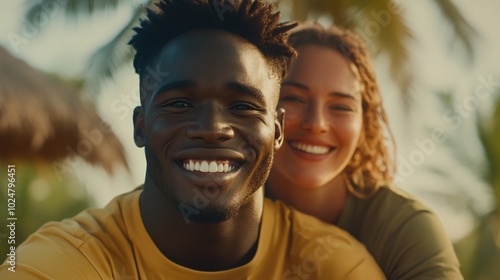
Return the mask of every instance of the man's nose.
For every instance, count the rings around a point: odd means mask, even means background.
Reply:
[[[221,108],[214,103],[210,103],[205,106],[200,110],[198,115],[195,121],[187,130],[187,136],[192,139],[196,139],[201,140],[212,143],[212,142],[225,141],[234,138],[234,131],[231,126],[226,119],[229,117],[229,112],[225,112],[223,108]]]
[[[328,131],[330,123],[325,115],[324,109],[322,104],[318,104],[314,105],[311,104],[307,110],[306,114],[303,121],[303,128],[310,131],[315,134],[322,133]]]

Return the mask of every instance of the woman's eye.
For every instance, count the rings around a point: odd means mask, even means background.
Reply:
[[[343,111],[352,111],[352,110],[349,106],[343,105],[332,105],[331,107],[330,105],[330,109],[334,110]]]

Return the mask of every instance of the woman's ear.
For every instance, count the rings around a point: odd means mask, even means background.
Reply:
[[[275,113],[275,134],[274,149],[277,150],[280,148],[283,143],[284,139],[284,123],[285,109],[283,108],[277,108],[276,112]]]
[[[137,147],[143,147],[145,146],[144,125],[144,110],[142,106],[136,106],[134,110],[133,115],[134,135],[134,141]]]

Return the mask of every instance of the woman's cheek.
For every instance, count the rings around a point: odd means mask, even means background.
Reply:
[[[292,106],[286,106],[282,107],[285,108],[285,119],[284,117],[285,123],[285,129],[287,129],[287,125],[289,127],[299,125],[300,123],[300,113],[296,111],[298,110],[296,108],[292,108]]]

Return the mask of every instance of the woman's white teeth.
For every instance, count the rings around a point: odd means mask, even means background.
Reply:
[[[311,145],[303,143],[296,142],[292,142],[291,145],[295,148],[304,152],[310,153],[313,154],[324,154],[328,153],[330,149],[327,146]]]
[[[235,168],[235,167],[227,162],[221,163],[223,162],[200,160],[190,160],[188,161],[183,163],[184,170],[185,169],[189,171],[197,171],[205,173],[228,172],[232,172]]]

